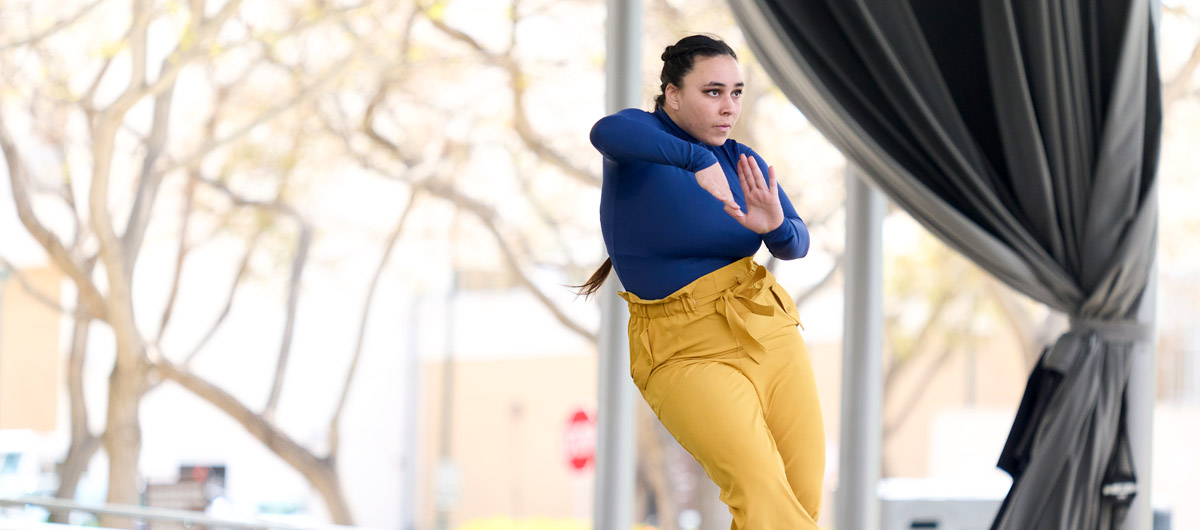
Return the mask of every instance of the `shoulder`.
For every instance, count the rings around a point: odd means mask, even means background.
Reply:
[[[608,117],[616,117],[651,125],[661,128],[662,126],[658,119],[653,113],[637,108],[626,108],[611,115]]]
[[[593,133],[601,132],[610,135],[626,135],[631,133],[629,126],[635,124],[641,127],[648,127],[661,130],[665,127],[655,115],[637,108],[627,108],[599,119],[593,127]]]
[[[634,119],[654,119],[653,113],[638,108],[634,108],[626,108],[614,113],[614,115]]]

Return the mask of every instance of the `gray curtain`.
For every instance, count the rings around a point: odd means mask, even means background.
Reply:
[[[1133,350],[1150,338],[1150,329],[1134,320],[1155,257],[1157,212],[1155,188],[1161,125],[1161,91],[1157,64],[1155,0],[730,0],[730,5],[758,61],[811,122],[884,193],[939,238],[1012,287],[1071,317],[1072,329],[1044,352],[1030,380],[999,465],[1015,478],[993,529],[1083,529],[1116,527],[1137,486],[1125,430],[1125,392]]]

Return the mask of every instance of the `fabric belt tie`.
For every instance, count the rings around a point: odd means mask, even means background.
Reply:
[[[766,348],[749,332],[746,322],[737,309],[739,306],[755,314],[763,316],[774,316],[775,310],[774,306],[756,303],[752,300],[764,289],[764,281],[767,271],[765,267],[758,267],[752,277],[739,285],[721,292],[720,298],[716,300],[715,309],[718,314],[724,316],[735,339],[740,347],[744,349],[756,363],[761,364],[762,357],[766,354]]]
[[[1083,335],[1094,333],[1097,338],[1110,342],[1148,342],[1154,339],[1153,327],[1132,321],[1122,320],[1110,321],[1078,318],[1072,317],[1070,321],[1070,331]]]

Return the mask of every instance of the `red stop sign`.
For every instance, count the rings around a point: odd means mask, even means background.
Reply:
[[[593,418],[589,416],[587,412],[582,409],[577,409],[570,417],[566,426],[563,443],[566,458],[571,469],[577,471],[581,471],[594,462],[595,444],[595,424]]]

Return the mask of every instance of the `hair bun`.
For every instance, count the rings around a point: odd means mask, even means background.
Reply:
[[[660,60],[666,61],[675,56],[679,54],[677,51],[678,45],[668,45],[660,57]]]

